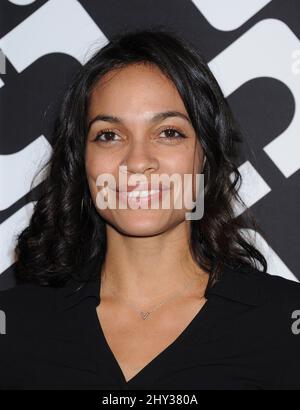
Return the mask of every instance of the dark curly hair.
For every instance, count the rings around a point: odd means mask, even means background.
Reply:
[[[191,221],[190,251],[196,263],[210,274],[210,284],[217,278],[225,265],[237,267],[250,266],[258,268],[258,263],[267,271],[266,259],[243,233],[244,228],[262,231],[238,194],[241,176],[234,162],[238,154],[237,145],[242,141],[240,129],[233,117],[230,107],[204,58],[192,43],[187,43],[174,29],[154,28],[133,30],[113,36],[109,42],[99,50],[78,70],[63,97],[53,128],[53,153],[46,166],[46,175],[42,183],[41,194],[35,205],[29,225],[17,236],[16,255],[16,277],[19,282],[29,281],[48,286],[62,286],[71,277],[81,280],[80,268],[96,255],[104,261],[106,250],[106,239],[105,222],[91,203],[85,168],[85,148],[87,133],[87,112],[91,91],[98,80],[110,70],[136,63],[154,64],[175,84],[189,115],[206,157],[204,170],[205,190],[205,211],[202,219]],[[233,208],[236,200],[245,207],[244,213],[236,217]]]

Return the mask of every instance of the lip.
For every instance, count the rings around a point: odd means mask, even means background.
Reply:
[[[116,191],[117,198],[119,201],[127,206],[127,204],[136,206],[137,204],[139,207],[143,207],[146,205],[147,207],[153,203],[157,202],[162,200],[164,190],[159,189],[154,193],[153,194],[142,197],[139,196],[135,197],[129,197],[129,192],[123,191]],[[141,190],[137,190],[134,192],[138,192]]]
[[[151,187],[151,185],[149,184],[137,184],[136,186],[130,185],[118,187],[116,189],[117,192],[132,192],[134,189],[136,192],[141,191],[146,191],[157,190],[162,191],[169,190],[169,187],[160,184],[157,186]]]

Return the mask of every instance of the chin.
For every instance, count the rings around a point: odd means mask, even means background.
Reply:
[[[160,210],[159,214],[149,210],[134,210],[131,214],[127,212],[126,215],[122,216],[118,215],[116,218],[115,216],[113,225],[115,229],[129,236],[152,236],[157,235],[167,230],[167,225],[168,218],[165,213]]]

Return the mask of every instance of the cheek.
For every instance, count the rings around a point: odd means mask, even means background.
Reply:
[[[177,181],[175,185],[180,184],[181,186],[174,190],[175,203],[179,204],[183,203],[183,207],[189,210],[193,208],[192,203],[196,201],[197,186],[196,186],[199,181],[197,178],[196,174],[201,172],[200,166],[201,164],[201,160],[198,155],[191,151],[187,151],[183,154],[175,155],[169,160],[168,165],[168,175],[176,174],[180,175],[180,179],[174,179]]]
[[[179,174],[183,176],[185,174],[192,174],[193,172],[193,166],[195,162],[195,166],[196,164],[196,157],[194,162],[194,157],[193,152],[187,151],[186,152],[177,154],[173,153],[164,162],[164,168],[167,168],[170,175],[173,174]]]
[[[94,152],[89,151],[91,152],[87,152],[85,162],[86,173],[89,187],[93,197],[96,197],[97,193],[101,191],[103,186],[104,186],[101,182],[101,175],[103,175],[102,180],[103,178],[107,179],[107,176],[102,174],[108,174],[112,180],[116,180],[116,175],[114,163],[106,156],[105,157],[98,155]]]
[[[92,147],[88,147],[86,151],[85,160],[85,165],[87,176],[88,178],[96,180],[99,174],[108,173],[112,172],[113,167],[111,162],[107,156],[101,155],[97,152],[97,148]]]

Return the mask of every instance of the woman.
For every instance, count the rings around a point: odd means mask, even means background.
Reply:
[[[3,388],[188,389],[271,389],[300,387],[300,337],[292,329],[292,315],[300,306],[300,284],[268,274],[266,260],[243,233],[242,228],[258,228],[249,216],[234,217],[233,202],[240,199],[237,192],[241,177],[233,161],[237,154],[236,145],[241,139],[228,104],[202,56],[174,32],[154,29],[132,31],[115,37],[82,67],[67,91],[55,129],[53,153],[41,196],[35,207],[29,226],[19,235],[17,246],[17,286],[0,293],[0,308],[6,314],[7,330],[0,340],[0,384]],[[159,195],[148,193],[153,190],[152,175],[174,176],[192,175],[192,185],[184,184],[183,191],[191,194],[194,202],[175,207],[179,184],[158,184]],[[204,211],[198,219],[187,218],[195,209],[195,199],[200,198],[196,176],[204,172]],[[117,206],[101,206],[113,193],[119,201]],[[130,183],[123,177],[144,177],[143,184]],[[170,196],[170,207],[161,207],[167,191]],[[100,184],[98,178],[109,174],[108,185]],[[135,187],[141,198],[133,198],[130,192]],[[145,207],[152,201],[158,203],[159,208]]]

